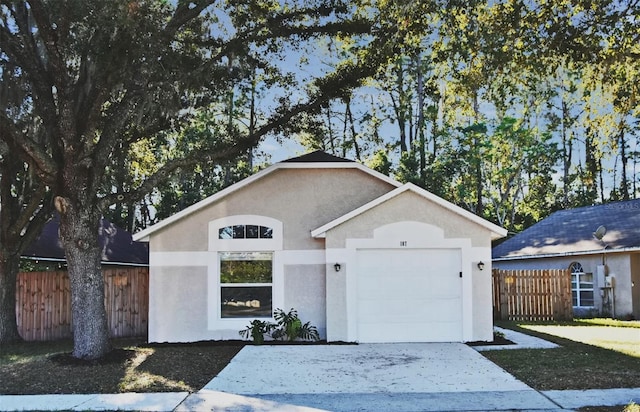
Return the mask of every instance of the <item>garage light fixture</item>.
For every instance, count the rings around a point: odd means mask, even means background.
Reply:
[[[477,265],[478,269],[482,271],[484,268],[485,264],[481,261],[477,263]]]
[[[334,266],[335,271],[338,272],[341,270],[341,265],[339,263],[335,263]]]

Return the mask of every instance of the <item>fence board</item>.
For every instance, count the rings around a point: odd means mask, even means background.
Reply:
[[[494,269],[492,275],[494,318],[503,320],[530,321],[565,320],[573,318],[571,291],[571,274],[569,270],[557,269],[533,270],[508,270]]]
[[[20,272],[17,279],[16,312],[19,332],[23,339],[29,341],[40,341],[67,338],[72,336],[71,296],[69,279],[66,271],[54,272]],[[140,267],[103,268],[105,287],[105,305],[110,333],[111,337],[147,336],[148,326],[148,268]]]

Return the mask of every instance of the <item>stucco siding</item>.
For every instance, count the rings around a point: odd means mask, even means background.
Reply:
[[[309,322],[318,329],[322,339],[326,339],[326,307],[325,264],[320,265],[295,265],[285,266],[284,271],[285,293],[283,310],[287,311],[292,308],[296,309],[300,318],[303,323]]]
[[[447,334],[445,339],[490,340],[492,335],[490,260],[491,236],[503,230],[458,210],[410,185],[400,187],[392,181],[358,167],[285,167],[260,175],[190,208],[143,234],[150,242],[150,315],[149,338],[151,342],[179,342],[239,338],[238,332],[249,324],[252,315],[268,320],[269,309],[297,310],[301,320],[317,327],[322,337],[330,341],[357,341],[362,324],[358,324],[357,273],[365,273],[358,256],[366,256],[365,249],[378,249],[397,257],[393,249],[413,249],[406,261],[422,262],[420,267],[408,265],[409,271],[422,273],[421,282],[428,278],[425,274],[447,274],[453,277],[437,277],[436,285],[444,279],[455,279],[447,284],[460,289],[449,312],[457,315],[448,331],[458,331],[461,338]],[[230,278],[230,260],[271,262],[271,271],[263,270],[263,278]],[[392,277],[390,285],[403,285],[399,297],[407,290],[416,290],[413,282],[402,284]],[[442,307],[437,297],[418,296],[418,301]],[[423,268],[441,260],[447,263],[429,272]],[[444,261],[438,249],[454,259]],[[477,266],[479,260],[486,264],[483,272]],[[376,254],[370,254],[367,261],[375,262]],[[432,326],[447,321],[432,319]],[[341,263],[341,270],[334,269],[335,263]],[[374,285],[368,279],[360,285]],[[393,274],[394,268],[381,270]],[[221,303],[221,290],[226,301]]]
[[[326,277],[326,297],[327,307],[326,311],[327,315],[327,341],[348,341],[348,336],[347,302],[346,279],[345,275],[349,269],[348,264],[342,263],[341,272],[336,272],[332,263],[328,262],[325,269]],[[327,258],[332,262],[344,262],[343,258],[337,258],[343,251],[332,250],[327,252]]]
[[[473,257],[471,258],[472,280],[472,298],[473,308],[472,312],[473,320],[473,330],[472,341],[493,341],[493,309],[491,269],[491,251],[490,247],[476,247],[472,249]],[[484,267],[481,271],[476,264],[481,261],[484,263]]]
[[[456,249],[461,251],[463,323],[463,341],[492,340],[493,326],[491,276],[491,266],[490,231],[466,220],[458,220],[458,216],[451,212],[441,211],[437,205],[432,206],[438,212],[431,214],[419,207],[419,200],[408,196],[403,200],[416,202],[412,208],[404,209],[410,206],[402,200],[394,204],[387,202],[329,230],[326,234],[326,243],[334,247],[327,250],[327,261],[341,263],[341,272],[336,272],[330,263],[327,268],[327,316],[328,340],[352,341],[358,339],[354,324],[355,315],[353,302],[357,299],[357,287],[354,283],[358,250],[370,248],[383,250],[402,249],[401,244],[406,243],[407,247],[417,249],[432,249],[445,248],[449,250]],[[477,266],[478,261],[485,262],[485,268],[481,271]],[[398,215],[398,210],[411,210],[410,218],[407,213]],[[472,247],[470,236],[481,246]]]
[[[324,250],[324,239],[315,239],[309,234],[312,230],[394,189],[390,183],[380,180],[358,169],[283,169],[274,172],[248,185],[154,233],[150,237],[150,248],[152,259],[150,282],[150,318],[149,339],[154,342],[171,341],[175,342],[209,339],[237,339],[240,327],[252,319],[238,319],[230,320],[216,319],[219,289],[215,285],[217,246],[211,246],[210,222],[230,216],[245,215],[269,217],[282,223],[281,245],[274,261],[274,308],[279,307],[285,311],[295,307],[303,321],[310,321],[326,337],[326,292],[324,254],[320,266],[314,254],[309,261],[306,254]]]
[[[445,238],[470,238],[473,246],[482,247],[490,247],[490,233],[488,229],[484,228],[441,206],[429,201],[418,195],[408,191],[397,196],[332,229],[331,240],[327,239],[327,247],[334,248],[344,247],[344,241],[348,238],[370,238],[375,228],[399,221],[417,221],[431,224],[444,230]]]
[[[615,277],[614,293],[615,297],[614,308],[614,316],[618,318],[627,318],[633,315],[632,287],[631,272],[631,260],[629,254],[622,254],[611,259],[608,256],[606,262],[609,274]]]
[[[633,309],[632,312],[634,319],[640,319],[640,253],[634,253],[630,255],[631,280],[632,284],[632,291],[631,296]]]
[[[325,246],[310,236],[310,231],[394,189],[393,186],[357,169],[284,169],[276,171],[249,185],[227,196],[222,200],[192,214],[171,225],[162,229],[151,236],[151,243],[154,251],[198,251],[207,250],[207,222],[226,216],[249,214],[267,216],[284,222],[284,249],[317,249]]]
[[[207,267],[172,267],[168,268],[158,267],[152,267],[150,277],[149,310],[149,334],[148,338],[150,342],[186,342],[207,339],[212,339],[206,334],[207,326]]]

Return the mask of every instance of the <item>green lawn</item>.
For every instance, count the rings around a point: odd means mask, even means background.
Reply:
[[[534,388],[540,390],[589,389],[628,387],[640,387],[640,357],[633,356],[613,350],[534,330],[541,326],[560,326],[568,328],[589,327],[573,322],[564,324],[544,325],[537,323],[496,322],[496,326],[507,328],[535,336],[559,344],[560,348],[550,349],[533,349],[499,350],[480,352],[485,356],[518,378]],[[616,336],[613,332],[624,328],[612,325],[609,330],[611,336]],[[624,344],[610,339],[615,343]]]
[[[636,320],[630,321],[626,321],[608,318],[593,318],[591,319],[576,319],[570,324],[585,325],[589,325],[610,326],[626,328],[640,328],[640,321]]]
[[[600,326],[596,323],[584,326],[568,325],[539,325],[527,324],[519,325],[523,328],[583,343],[617,351],[632,356],[640,358],[640,328],[629,327]]]

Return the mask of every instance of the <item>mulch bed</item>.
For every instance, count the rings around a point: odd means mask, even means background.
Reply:
[[[481,341],[467,342],[467,345],[472,346],[488,346],[511,345],[515,345],[515,343],[503,337],[495,336],[493,341]]]

